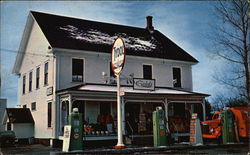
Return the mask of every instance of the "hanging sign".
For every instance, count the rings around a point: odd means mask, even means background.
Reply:
[[[133,81],[133,89],[144,90],[155,90],[155,79],[146,79],[134,78]]]
[[[123,40],[121,39],[123,38],[117,38],[114,43],[113,45],[111,59],[112,68],[113,72],[117,75],[119,75],[122,70],[124,66],[125,60],[125,45]]]

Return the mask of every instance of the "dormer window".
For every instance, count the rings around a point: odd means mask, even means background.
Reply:
[[[73,58],[72,61],[72,81],[75,82],[83,82],[83,59],[77,59]]]
[[[173,76],[173,86],[176,87],[181,88],[181,69],[176,67],[174,67],[172,68]]]

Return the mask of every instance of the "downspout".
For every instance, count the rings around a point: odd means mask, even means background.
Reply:
[[[206,119],[206,109],[205,104],[205,100],[204,98],[202,102],[203,114],[203,121],[207,120]]]
[[[165,98],[163,104],[164,102],[165,111],[166,123],[166,127],[168,131],[169,132],[170,132],[169,128],[168,115],[168,103],[167,98]]]

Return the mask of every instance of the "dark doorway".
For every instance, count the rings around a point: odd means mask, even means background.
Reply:
[[[79,113],[83,114],[82,115],[82,120],[85,121],[85,116],[84,118],[85,114],[85,102],[83,101],[75,101],[74,103],[73,101],[72,109],[73,111],[73,108],[78,108]]]
[[[139,118],[140,108],[140,104],[126,104],[125,107],[126,123],[126,130],[128,134],[132,134],[133,131],[133,134],[138,133],[138,124]]]
[[[177,103],[172,105],[174,105],[174,115],[177,116],[181,117],[181,118],[185,117],[185,104],[183,103]]]
[[[103,102],[101,103],[100,104],[100,114],[105,115],[110,114],[111,109],[111,105],[112,104]]]
[[[204,120],[203,115],[203,109],[201,104],[193,104],[194,108],[194,113],[198,113],[197,114],[200,120]]]

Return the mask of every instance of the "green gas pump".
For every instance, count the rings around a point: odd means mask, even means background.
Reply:
[[[223,144],[224,144],[228,143],[233,142],[235,141],[235,137],[234,122],[234,117],[233,112],[229,109],[225,109],[222,113],[222,140]]]
[[[166,127],[165,121],[166,123],[165,113],[163,109],[161,108],[163,107],[156,107],[156,111],[153,112],[153,131],[154,141],[154,145],[155,147],[160,146],[166,146],[167,142],[167,134],[166,136],[167,132]]]
[[[82,140],[83,134],[83,126],[82,121],[83,123],[82,118],[82,114],[78,112],[78,108],[74,108],[72,113],[69,116],[69,125],[71,125],[71,132],[70,145],[69,149],[72,151],[77,150],[83,150],[83,138]]]

